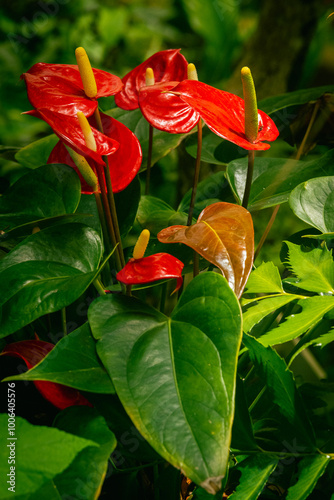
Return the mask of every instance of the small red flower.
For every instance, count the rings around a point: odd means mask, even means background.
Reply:
[[[97,94],[95,99],[89,98],[85,95],[81,78],[77,65],[55,64],[37,63],[20,76],[25,80],[29,100],[33,107],[37,109],[41,108],[69,115],[76,116],[78,111],[82,111],[87,116],[92,116],[98,105],[96,99],[100,97],[114,95],[122,89],[123,85],[120,78],[107,72],[101,70],[93,69],[93,71],[97,86]]]
[[[188,64],[184,56],[180,54],[180,49],[170,49],[158,52],[150,57],[145,61],[128,73],[122,80],[124,87],[122,91],[115,96],[115,101],[116,105],[123,109],[130,110],[139,108],[139,92],[140,88],[146,85],[146,68],[153,68],[155,83],[171,81],[181,81],[187,78],[187,68]]]
[[[81,395],[79,391],[73,388],[56,383],[43,381],[34,381],[34,384],[43,397],[61,410],[73,405],[80,405],[93,406],[85,397]],[[54,345],[50,343],[38,340],[25,340],[6,345],[1,355],[6,355],[21,358],[29,369],[39,363],[54,347]]]
[[[104,137],[111,141],[110,137],[113,137],[113,142],[119,145],[117,150],[108,156],[108,163],[110,171],[113,192],[118,192],[123,190],[129,185],[140,169],[142,158],[142,153],[140,144],[136,136],[124,125],[108,115],[101,113],[101,120],[105,134],[101,134],[94,128],[95,122],[93,116],[89,119],[94,133],[94,137]],[[59,141],[54,148],[49,156],[48,163],[64,163],[74,168],[80,177],[83,194],[91,194],[94,190],[84,180],[61,140]],[[101,165],[101,161],[96,161],[92,154],[94,152],[90,150],[85,145],[85,149],[81,147],[81,151],[69,144],[66,134],[64,142],[74,149],[80,154],[85,156],[94,171]],[[84,154],[88,149],[88,155]],[[66,116],[64,121],[66,125]],[[61,138],[59,134],[56,135]]]
[[[181,287],[183,279],[182,278],[182,271],[184,264],[174,256],[166,253],[159,253],[140,258],[139,259],[131,258],[125,266],[116,276],[117,280],[127,285],[131,285],[149,283],[164,279],[173,278],[177,278],[177,286],[173,293]]]

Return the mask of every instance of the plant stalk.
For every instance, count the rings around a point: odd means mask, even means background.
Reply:
[[[198,140],[197,145],[197,151],[195,167],[195,171],[194,175],[192,193],[191,198],[188,215],[187,225],[190,226],[192,225],[192,220],[196,196],[197,188],[199,177],[201,157],[202,145],[202,122],[200,119],[197,126],[197,136]]]
[[[147,161],[146,178],[145,191],[145,195],[149,194],[150,181],[151,167],[152,160],[153,140],[153,127],[150,123],[149,126],[149,135],[148,152]]]
[[[248,166],[246,182],[244,194],[242,203],[242,207],[247,208],[250,194],[252,181],[254,166],[254,160],[255,154],[254,150],[250,150],[249,152],[248,150]]]

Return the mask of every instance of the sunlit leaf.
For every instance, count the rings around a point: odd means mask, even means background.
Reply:
[[[331,459],[331,456],[319,455],[302,458],[298,465],[298,476],[297,483],[289,487],[286,499],[289,500],[306,500],[312,492],[315,487],[318,480],[324,473]]]
[[[276,467],[278,463],[278,458],[269,454],[260,454],[250,456],[237,465],[235,469],[241,472],[241,476],[239,480],[239,483],[234,493],[229,497],[234,500],[256,500],[263,489],[269,477]]]
[[[299,185],[292,191],[289,199],[289,203],[295,215],[305,222],[317,228],[323,233],[332,233],[334,230],[334,176],[328,176],[326,177],[319,177],[315,179],[311,179]]]
[[[16,467],[16,481],[15,494],[8,491],[8,485],[4,480],[0,484],[0,497],[5,499],[10,498],[9,495],[20,497],[24,495],[33,494],[46,483],[54,478],[65,470],[72,462],[78,454],[81,451],[87,447],[98,447],[97,443],[91,440],[85,439],[54,428],[43,426],[32,425],[21,417],[16,417],[16,435],[20,438],[15,450],[16,454],[16,463],[20,465]],[[0,471],[2,477],[7,477],[8,471],[8,452],[9,448],[2,446],[0,452]],[[0,414],[0,421],[1,434],[4,436],[8,433],[8,414]]]
[[[207,260],[219,268],[228,281],[231,288],[240,297],[252,267],[253,261],[254,238],[252,218],[247,210],[237,205],[223,202],[219,202],[205,208],[201,213],[196,224],[189,226],[171,226],[159,232],[158,237],[159,241],[165,243],[184,243],[192,248]]]
[[[246,289],[248,293],[284,293],[282,286],[281,280],[278,268],[271,262],[267,262],[262,264],[258,267],[252,271],[247,282]]]

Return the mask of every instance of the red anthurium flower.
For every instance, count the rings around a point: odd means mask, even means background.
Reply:
[[[93,71],[97,86],[97,93],[96,98],[92,99],[87,97],[84,92],[80,73],[77,65],[55,64],[37,63],[20,77],[25,80],[29,100],[33,107],[37,109],[41,108],[62,113],[69,115],[76,116],[77,112],[81,111],[87,116],[91,116],[97,108],[97,98],[107,96],[114,95],[122,89],[123,85],[120,78],[107,72],[101,70],[93,69]]]
[[[258,110],[259,129],[257,139],[254,143],[248,141],[245,134],[244,114],[244,100],[236,95],[223,91],[219,90],[204,83],[194,80],[183,80],[172,91],[184,103],[185,107],[189,107],[197,112],[211,130],[217,135],[238,145],[247,150],[265,150],[270,148],[270,145],[261,141],[272,141],[276,139],[279,133],[272,119],[262,111]],[[142,108],[146,107],[150,109],[143,101]],[[154,112],[158,113],[157,108]]]
[[[110,171],[113,192],[118,192],[123,190],[129,185],[140,169],[142,158],[142,153],[140,144],[136,136],[123,124],[108,115],[101,113],[101,120],[105,134],[99,134],[108,138],[112,137],[119,145],[118,149],[108,157],[108,163]],[[78,169],[70,156],[63,143],[59,141],[49,156],[48,163],[64,163],[74,168],[80,177],[83,194],[92,194],[92,187],[87,184],[82,177]],[[95,172],[101,162],[96,162],[90,153],[89,158],[85,157]],[[93,126],[94,136],[96,131],[94,118],[91,116],[90,121]],[[64,144],[69,144],[66,140]]]
[[[57,383],[41,381],[33,381],[36,387],[45,399],[61,410],[73,405],[81,405],[92,406],[87,399],[82,396],[78,390]],[[39,363],[54,347],[54,345],[50,343],[38,340],[27,340],[10,344],[6,346],[1,355],[7,355],[21,358],[29,369]]]
[[[184,264],[174,256],[166,253],[158,253],[149,256],[137,259],[131,258],[125,266],[116,276],[117,280],[127,285],[131,285],[149,283],[168,278],[177,278],[177,286],[173,293],[181,287],[183,279],[182,278],[182,271]]]
[[[180,49],[171,49],[158,52],[152,56],[128,73],[122,80],[124,87],[122,91],[115,96],[115,101],[116,105],[123,109],[130,110],[139,108],[139,91],[141,87],[146,85],[145,77],[147,68],[153,68],[154,77],[155,83],[170,81],[175,81],[179,82],[187,78],[187,62],[183,55],[180,54]]]
[[[90,158],[99,164],[105,165],[101,155],[109,155],[115,153],[119,146],[119,143],[114,139],[106,135],[101,133],[96,129],[92,128],[93,134],[96,142],[97,150],[95,151],[87,147],[83,133],[77,118],[72,116],[68,116],[61,113],[53,112],[46,109],[41,109],[37,110],[33,110],[25,113],[32,115],[45,121],[49,124],[59,139],[76,152],[86,158]]]
[[[200,116],[198,112],[181,100],[179,96],[167,91],[173,90],[180,83],[175,81],[171,82],[164,82],[149,86],[142,87],[140,90],[139,106],[143,115],[150,124],[157,129],[172,133],[187,133],[198,123]]]

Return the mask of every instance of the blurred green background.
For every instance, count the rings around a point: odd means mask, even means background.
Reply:
[[[169,48],[180,48],[188,61],[196,64],[201,81],[238,93],[240,89],[238,72],[243,64],[249,65],[255,77],[259,98],[303,87],[334,83],[334,17],[327,18],[334,8],[332,2],[322,1],[251,0],[55,0],[46,1],[17,0],[4,3],[0,10],[0,48],[1,82],[0,144],[24,146],[34,138],[41,137],[46,129],[45,123],[20,115],[31,107],[26,97],[24,84],[19,76],[37,62],[60,63],[75,63],[74,51],[77,46],[85,46],[94,67],[109,71],[121,77],[138,64],[157,51]]]
[[[334,83],[334,19],[332,2],[315,0],[262,0],[53,0],[47,1],[15,0],[0,7],[0,62],[1,66],[0,97],[1,104],[0,123],[0,145],[21,147],[50,133],[49,127],[44,122],[20,113],[31,109],[20,75],[37,62],[76,64],[74,53],[76,46],[84,46],[94,67],[122,76],[155,52],[170,48],[180,48],[188,61],[196,64],[200,80],[222,89],[241,95],[240,68],[247,64],[252,70],[259,99],[297,89],[330,84]],[[180,151],[173,151],[156,165],[152,173],[152,193],[164,199],[176,208],[180,199],[191,183],[193,160],[182,147]],[[263,260],[273,259],[278,264],[281,240],[306,226],[294,217],[286,204],[280,211],[275,234],[270,235],[261,255]],[[24,172],[6,151],[0,160],[0,176],[5,182],[5,188]],[[266,154],[288,156],[293,152],[293,148],[281,139]],[[257,240],[262,233],[270,215],[267,209],[254,217]],[[201,178],[224,167],[216,165],[203,165]],[[112,97],[105,105],[112,104]]]

